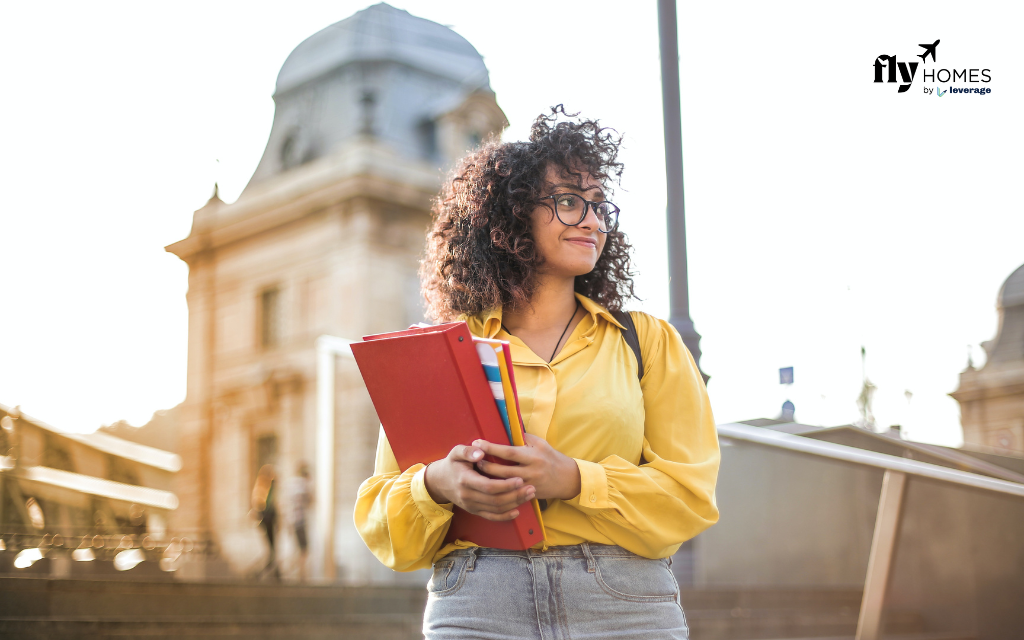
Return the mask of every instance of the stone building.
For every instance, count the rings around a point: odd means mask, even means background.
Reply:
[[[275,94],[276,113],[264,155],[239,200],[227,205],[215,194],[195,215],[189,237],[166,247],[189,265],[189,324],[187,396],[182,411],[180,450],[184,463],[177,487],[181,503],[174,527],[212,533],[236,573],[256,566],[265,545],[247,512],[255,474],[263,464],[274,463],[279,477],[292,477],[299,462],[315,463],[316,339],[325,334],[349,339],[401,328],[423,319],[416,271],[429,221],[430,205],[451,162],[507,125],[497,104],[482,57],[470,43],[450,29],[382,3],[370,7],[311,36],[294,49],[279,72]],[[353,361],[339,360],[335,373],[336,550],[338,579],[348,582],[386,582],[394,579],[373,560],[354,531],[351,513],[358,485],[371,473],[379,424]],[[284,556],[294,544],[290,535],[283,535]]]
[[[1024,264],[1007,277],[998,295],[999,328],[995,338],[982,344],[987,354],[986,364],[978,370],[971,364],[961,373],[959,388],[951,394],[959,403],[965,443],[969,445],[980,445],[1004,451],[1024,453]]]

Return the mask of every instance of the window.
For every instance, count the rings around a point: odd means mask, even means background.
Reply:
[[[418,126],[418,134],[423,155],[425,159],[432,161],[437,159],[439,154],[437,135],[437,127],[435,121],[431,120],[424,120]]]
[[[56,436],[47,433],[44,438],[44,445],[42,465],[48,467],[60,470],[74,472],[75,468],[72,458],[68,450],[62,444]]]
[[[133,485],[140,485],[139,475],[136,471],[138,463],[129,459],[123,458],[111,454],[106,456],[107,460],[107,479],[116,482]]]
[[[258,436],[255,443],[253,477],[254,480],[260,469],[265,465],[272,465],[276,463],[277,453],[277,437],[273,435]]]
[[[281,331],[280,292],[276,287],[260,292],[260,325],[259,329],[261,346],[265,348],[271,348],[280,345]]]

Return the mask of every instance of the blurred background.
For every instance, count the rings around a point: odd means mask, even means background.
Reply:
[[[172,613],[176,588],[317,584],[320,592],[274,592],[283,614],[330,612],[339,598],[368,598],[351,610],[415,611],[425,576],[386,572],[366,551],[350,523],[355,489],[371,472],[378,422],[343,342],[422,320],[415,270],[432,199],[452,162],[490,135],[525,140],[533,118],[560,103],[623,133],[625,172],[610,198],[622,208],[621,228],[634,244],[639,298],[629,308],[669,317],[669,251],[686,252],[690,308],[723,441],[722,523],[681,549],[675,567],[702,638],[836,637],[871,627],[864,613],[877,610],[883,632],[1001,638],[1020,621],[1010,605],[1024,595],[1024,511],[1024,222],[1014,178],[1020,174],[1022,53],[1014,40],[1022,9],[1008,4],[900,3],[679,3],[677,25],[688,246],[666,245],[666,183],[658,4],[410,2],[372,5],[366,2],[25,4],[0,8],[4,132],[0,168],[0,232],[3,238],[0,382],[0,572],[12,579],[103,579],[110,590],[128,580]],[[990,95],[926,94],[921,74],[907,93],[871,81],[877,55],[912,61],[936,38],[942,40],[928,69],[990,69]],[[269,611],[255,591],[208,591],[205,600]],[[33,622],[72,615],[48,599]],[[357,616],[343,623],[375,636],[385,633]],[[30,583],[4,579],[10,593],[33,593]],[[334,449],[317,448],[325,428],[333,434]],[[304,634],[334,633],[330,620]]]

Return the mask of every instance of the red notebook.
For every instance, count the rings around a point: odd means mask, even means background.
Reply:
[[[362,343],[353,343],[351,347],[365,384],[401,470],[405,470],[417,463],[428,463],[445,457],[458,444],[470,445],[476,438],[498,443],[508,442],[508,438],[467,325],[464,321],[363,337]],[[445,542],[461,539],[481,546],[513,550],[528,549],[543,540],[543,529],[536,510],[523,505],[517,518],[507,522],[492,522],[456,507]]]

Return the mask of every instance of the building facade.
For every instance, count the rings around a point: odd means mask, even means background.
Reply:
[[[986,351],[987,360],[979,370],[971,364],[961,373],[959,388],[951,394],[960,404],[964,440],[967,445],[979,445],[1001,451],[1024,454],[1024,265],[1020,265],[1005,281],[998,295],[999,328],[996,337],[982,344]]]
[[[496,102],[482,58],[470,43],[449,29],[381,3],[368,8],[311,36],[291,53],[279,73],[275,95],[276,114],[265,152],[245,191],[233,205],[222,202],[216,194],[195,214],[190,236],[166,248],[189,264],[189,327],[187,387],[179,442],[184,465],[176,488],[181,501],[175,528],[211,532],[235,572],[244,573],[259,564],[265,545],[249,514],[250,494],[259,467],[273,463],[281,480],[295,475],[299,463],[316,464],[316,339],[323,334],[358,340],[363,335],[402,328],[424,317],[416,272],[430,218],[429,210],[445,171],[457,157],[507,126]],[[377,564],[354,531],[351,514],[359,483],[371,474],[379,424],[354,362],[339,358],[335,373],[335,540],[338,580],[351,583],[388,582],[400,579]],[[286,558],[295,542],[284,527],[279,550]]]

